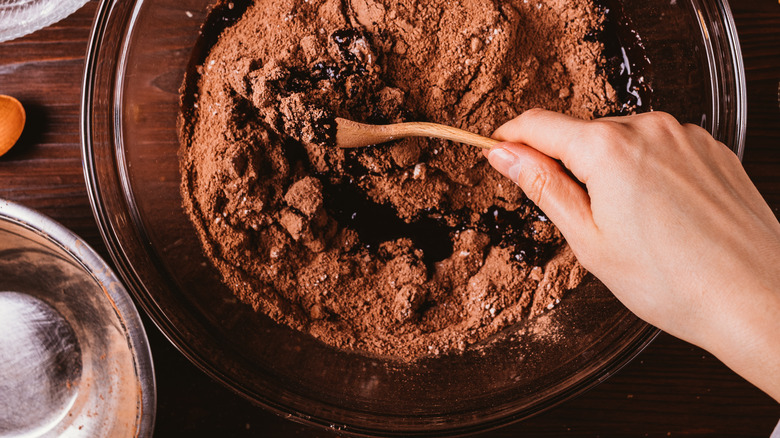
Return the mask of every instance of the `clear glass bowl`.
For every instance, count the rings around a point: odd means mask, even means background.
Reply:
[[[0,42],[23,36],[61,20],[70,15],[84,5],[89,0],[0,0]]]
[[[203,255],[195,231],[181,207],[176,120],[179,110],[179,88],[211,0],[130,0],[122,2],[102,1],[88,51],[82,102],[83,159],[92,205],[104,239],[118,269],[135,297],[164,333],[193,363],[234,391],[293,420],[369,435],[413,434],[438,435],[484,430],[533,415],[584,391],[610,376],[642,350],[658,332],[625,309],[599,282],[591,279],[548,314],[554,334],[537,333],[523,322],[511,328],[506,338],[480,351],[404,365],[336,350],[300,333],[281,326],[236,300]],[[653,86],[653,107],[702,125],[741,156],[745,131],[745,85],[741,56],[731,15],[725,0],[634,0],[615,3],[622,10],[624,31],[637,31],[651,64],[646,72]]]
[[[141,318],[125,288],[106,262],[80,238],[58,223],[31,209],[0,199],[0,349],[0,437],[125,437],[148,438],[153,434],[156,412],[156,388],[151,352]]]

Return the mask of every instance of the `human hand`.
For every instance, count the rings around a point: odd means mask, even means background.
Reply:
[[[672,116],[659,112],[586,121],[543,110],[530,110],[499,128],[493,137],[505,141],[486,153],[491,165],[520,186],[560,229],[583,266],[597,276],[627,307],[643,319],[676,336],[709,350],[740,374],[780,401],[780,224],[731,151],[698,126],[679,124]]]

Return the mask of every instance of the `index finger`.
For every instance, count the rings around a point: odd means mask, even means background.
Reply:
[[[586,174],[582,164],[583,160],[579,159],[584,149],[576,147],[578,137],[587,121],[556,112],[540,109],[531,109],[501,126],[494,132],[493,137],[499,140],[522,143],[535,149],[550,157],[559,160],[579,179],[584,182]]]

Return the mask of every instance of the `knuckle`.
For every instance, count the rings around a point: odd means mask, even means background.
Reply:
[[[659,111],[654,111],[649,113],[646,113],[646,117],[653,122],[656,126],[669,129],[674,128],[680,127],[680,124],[676,118],[670,114],[665,112]]]
[[[525,118],[534,118],[539,116],[546,112],[546,111],[540,108],[533,108],[523,112],[520,117]]]
[[[600,159],[613,158],[621,153],[631,141],[632,136],[630,128],[619,122],[603,120],[597,120],[587,126],[587,131],[583,136],[586,142],[588,142],[595,156]]]
[[[609,120],[595,120],[590,126],[590,134],[600,139],[611,139],[622,138],[625,134],[625,126],[621,123]]]
[[[730,149],[722,143],[714,138],[706,129],[698,125],[688,123],[683,125],[682,125],[688,143],[695,148],[700,149],[708,153],[713,153],[723,149]]]
[[[690,123],[686,123],[682,125],[684,129],[688,132],[693,135],[700,136],[710,136],[708,131],[702,127],[698,125]]]
[[[523,112],[512,120],[511,122],[514,126],[522,129],[522,127],[531,124],[541,116],[543,110],[537,108],[533,108]]]
[[[646,136],[664,140],[670,144],[678,144],[680,139],[685,138],[688,132],[678,121],[674,116],[664,112],[650,112],[642,115],[646,115],[645,124],[638,126],[638,130]]]
[[[551,178],[551,170],[543,166],[532,166],[525,169],[521,174],[519,182],[529,199],[538,205],[543,204],[545,201]]]
[[[511,139],[517,136],[512,133],[522,132],[525,128],[524,127],[530,124],[542,114],[545,111],[536,107],[531,109],[527,110],[516,117],[505,123],[495,130],[493,134],[493,137],[500,140],[513,140]]]

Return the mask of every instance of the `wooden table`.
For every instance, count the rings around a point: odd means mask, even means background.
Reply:
[[[664,334],[616,375],[589,392],[535,418],[481,435],[485,437],[544,436],[711,436],[768,437],[780,417],[780,405],[739,377],[708,353]],[[79,105],[85,49],[97,3],[91,2],[68,19],[21,39],[0,44],[0,94],[15,95],[28,109],[28,125],[19,144],[0,160],[0,197],[40,210],[76,233],[109,259],[92,214],[82,173],[79,137]],[[289,422],[250,404],[206,377],[173,348],[152,323],[146,322],[153,351],[159,395],[156,432],[158,436],[335,436],[330,433]],[[780,109],[777,102],[780,92],[780,4],[770,0],[741,0],[732,2],[743,51],[747,73],[749,104],[748,134],[744,166],[777,215],[780,211]]]

